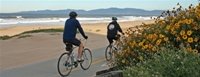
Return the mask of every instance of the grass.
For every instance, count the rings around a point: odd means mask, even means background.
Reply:
[[[37,33],[41,33],[42,32],[47,33],[58,32],[62,32],[65,30],[61,29],[40,29],[36,30],[26,31],[16,35],[10,36],[6,35],[4,36],[0,36],[0,40],[6,40],[10,39],[14,37],[23,38],[27,37],[31,37],[31,35],[26,35],[24,34]]]
[[[22,35],[17,38],[22,38],[31,37],[33,35]]]
[[[96,32],[100,32],[102,30],[98,29],[97,28]]]
[[[5,36],[0,36],[0,40],[6,40],[12,38],[12,36],[4,35]]]

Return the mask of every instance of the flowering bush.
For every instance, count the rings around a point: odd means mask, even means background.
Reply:
[[[186,49],[182,48],[184,49],[171,48],[172,49],[166,48],[161,49],[163,50],[159,50],[162,52],[159,52],[153,55],[152,59],[147,60],[136,64],[135,66],[127,67],[126,71],[125,69],[124,72],[124,77],[196,77],[200,76],[200,59],[199,55],[194,54],[186,51]]]
[[[155,19],[155,23],[151,24],[144,24],[134,27],[130,28],[125,32],[127,36],[125,40],[123,40],[123,50],[117,55],[116,64],[119,66],[129,66],[137,63],[144,60],[151,58],[153,54],[159,51],[161,47],[170,47],[172,46],[177,48],[186,47],[187,51],[189,52],[200,53],[200,3],[196,6],[190,5],[188,9],[183,9],[178,3],[177,6],[179,8],[174,8],[172,9],[174,10],[170,11],[169,10],[164,12],[159,16]]]

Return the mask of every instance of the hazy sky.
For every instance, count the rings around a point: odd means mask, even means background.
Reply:
[[[188,5],[192,4],[196,5],[198,2],[198,0],[0,0],[0,13],[6,13],[23,11],[40,10],[44,10],[48,9],[52,10],[69,9],[81,9],[88,10],[102,8],[118,7],[119,8],[138,8],[148,10],[164,10],[173,8],[178,2],[184,7],[188,6]]]

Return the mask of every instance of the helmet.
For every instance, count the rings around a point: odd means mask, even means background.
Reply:
[[[117,17],[112,17],[112,20],[117,20]]]
[[[74,17],[73,18],[77,16],[77,13],[73,11],[72,10],[69,14],[70,17]]]

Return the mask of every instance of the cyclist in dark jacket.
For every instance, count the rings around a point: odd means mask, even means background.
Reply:
[[[66,20],[63,34],[63,41],[66,45],[66,43],[70,43],[76,46],[79,46],[78,53],[78,57],[77,57],[79,62],[80,60],[81,62],[81,57],[82,55],[81,54],[83,50],[83,45],[81,41],[76,38],[77,28],[79,31],[86,40],[88,37],[89,36],[86,36],[79,22],[76,18],[77,17],[77,13],[73,11],[69,13],[70,18]]]
[[[113,40],[115,40],[119,39],[119,35],[118,34],[117,35],[118,31],[122,33],[123,34],[124,34],[120,26],[117,21],[117,18],[116,17],[112,17],[112,22],[108,24],[110,25],[107,26],[107,38],[109,42],[110,46],[113,42]]]

